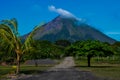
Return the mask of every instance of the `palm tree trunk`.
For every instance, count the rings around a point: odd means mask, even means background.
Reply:
[[[21,55],[17,54],[17,61],[16,72],[17,76],[18,75],[20,71],[20,56]]]

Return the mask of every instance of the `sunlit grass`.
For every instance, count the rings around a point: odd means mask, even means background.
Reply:
[[[113,80],[120,80],[120,63],[118,64],[111,63],[113,64],[104,61],[102,62],[103,61],[98,62],[100,61],[95,61],[93,58],[91,61],[91,67],[87,67],[87,60],[83,59],[85,60],[75,60],[76,66],[78,68],[81,70],[93,72],[92,73],[97,76],[109,78]]]

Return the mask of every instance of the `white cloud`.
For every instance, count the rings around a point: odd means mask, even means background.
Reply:
[[[48,6],[48,9],[51,11],[55,11],[56,10],[55,6],[51,5],[52,6]]]
[[[49,10],[57,13],[65,17],[72,18],[76,18],[76,19],[81,21],[83,19],[78,18],[68,11],[61,8],[56,8],[55,6],[51,5],[52,6],[48,6],[48,8]]]

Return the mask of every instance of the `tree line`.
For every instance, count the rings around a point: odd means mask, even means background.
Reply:
[[[87,57],[88,63],[89,68],[91,66],[90,63],[92,57],[98,56],[102,57],[113,56],[113,55],[120,56],[120,42],[117,42],[111,45],[111,44],[105,42],[101,42],[97,40],[88,40],[72,42],[72,44],[70,41],[66,40],[58,40],[55,42],[54,43],[49,41],[45,41],[35,40],[33,38],[34,32],[40,27],[35,27],[31,33],[28,36],[25,40],[24,43],[22,40],[19,34],[18,29],[17,23],[16,19],[13,19],[9,20],[4,20],[0,22],[0,62],[7,62],[12,64],[16,64],[17,65],[16,74],[19,74],[20,68],[20,62],[23,62],[27,60],[31,60],[47,58],[58,59],[68,56],[74,56],[76,58],[82,56]]]

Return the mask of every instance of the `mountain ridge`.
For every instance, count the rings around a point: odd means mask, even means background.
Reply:
[[[47,40],[52,42],[63,39],[66,40],[70,40],[68,41],[74,42],[80,40],[87,40],[89,39],[94,40],[98,40],[103,42],[107,42],[111,44],[112,44],[117,41],[109,37],[103,33],[87,24],[74,18],[65,18],[61,16],[57,16],[56,18],[40,27],[38,28],[40,29],[36,30],[34,35],[33,38],[39,40]]]

